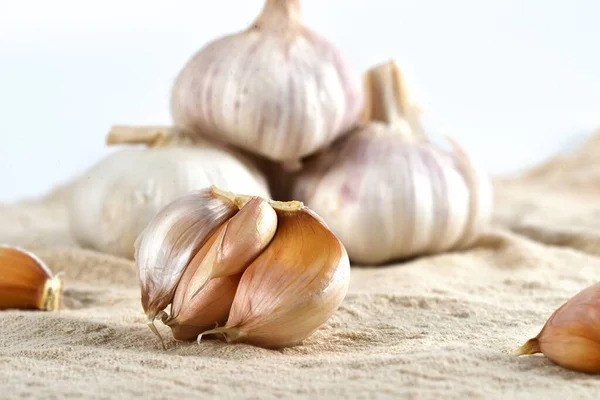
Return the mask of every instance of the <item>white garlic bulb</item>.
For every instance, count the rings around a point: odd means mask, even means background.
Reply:
[[[140,149],[128,148],[109,155],[80,176],[74,188],[70,204],[69,216],[71,232],[76,240],[83,246],[107,253],[132,259],[134,254],[134,244],[137,237],[161,208],[183,195],[215,184],[227,190],[270,198],[269,190],[265,179],[255,167],[233,151],[206,141],[195,141],[193,147],[186,144],[185,137],[168,129],[115,127],[106,139],[110,144],[147,142],[155,147]]]
[[[171,112],[176,125],[187,131],[211,136],[271,160],[297,166],[300,159],[325,147],[357,124],[362,110],[362,88],[359,74],[354,73],[333,45],[304,26],[300,20],[300,0],[266,0],[262,12],[251,26],[243,31],[216,39],[205,46],[190,59],[177,77],[172,91]]]
[[[392,61],[373,68],[365,75],[368,101],[365,126],[334,144],[331,148],[307,161],[305,170],[299,173],[292,191],[292,195],[320,214],[345,246],[353,263],[378,264],[405,258],[463,248],[472,244],[491,219],[492,207],[492,187],[490,179],[482,168],[478,166],[451,140],[452,151],[448,152],[430,142],[419,122],[420,110],[409,97],[398,66]]]

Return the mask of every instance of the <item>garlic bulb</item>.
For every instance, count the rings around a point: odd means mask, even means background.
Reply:
[[[266,200],[257,196],[239,195],[212,186],[174,201],[161,210],[136,241],[136,261],[142,294],[142,305],[148,318],[148,327],[163,341],[154,324],[155,318],[169,326],[176,340],[193,340],[206,334],[221,333],[231,341],[242,341],[265,347],[283,347],[298,344],[328,319],[342,303],[348,289],[350,269],[348,257],[343,246],[320,217],[297,201],[281,202]],[[171,316],[164,311],[171,304]],[[225,327],[211,329],[225,322]]]
[[[203,335],[219,333],[224,335],[228,342],[243,342],[267,348],[278,348],[298,345],[311,334],[337,310],[346,295],[349,283],[350,265],[347,254],[342,244],[328,228],[321,218],[305,207],[301,205],[296,208],[278,211],[278,229],[271,243],[246,270],[242,276],[232,304],[230,314],[225,326],[204,332]]]
[[[300,0],[266,0],[261,13],[250,27],[240,32],[222,37],[207,44],[190,59],[181,71],[174,84],[171,101],[172,118],[177,126],[191,132],[207,134],[246,150],[275,161],[296,164],[303,157],[322,149],[357,123],[362,109],[362,89],[359,75],[353,73],[336,48],[326,40],[302,25],[300,18]]]
[[[0,310],[13,309],[34,309],[46,311],[54,311],[60,309],[63,293],[63,283],[61,277],[53,274],[45,263],[32,253],[17,247],[5,245],[0,245]]]
[[[72,234],[81,245],[118,256],[133,258],[135,240],[151,219],[162,207],[186,193],[216,184],[223,188],[266,197],[270,196],[265,178],[255,167],[233,151],[207,141],[194,141],[192,147],[180,133],[168,128],[154,128],[114,127],[107,139],[108,144],[131,143],[148,143],[152,148],[144,149],[125,149],[108,156],[92,167],[80,177],[74,188],[71,200],[69,217]]]
[[[571,298],[553,313],[537,336],[529,340],[517,350],[516,355],[526,355],[542,353],[552,361],[565,368],[580,372],[600,374],[600,282],[581,291]]]
[[[462,248],[471,244],[490,221],[492,206],[492,187],[488,175],[468,157],[455,142],[451,141],[452,151],[448,152],[433,144],[428,138],[419,121],[420,111],[411,98],[396,64],[392,61],[370,69],[364,78],[367,94],[366,122],[364,127],[337,141],[331,148],[307,161],[305,169],[299,173],[292,189],[292,196],[302,201],[321,215],[344,244],[353,262],[365,264],[378,264],[420,255]]]

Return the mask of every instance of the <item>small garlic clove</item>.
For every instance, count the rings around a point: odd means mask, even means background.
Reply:
[[[138,276],[141,287],[141,295],[142,305],[150,323],[154,320],[157,314],[165,309],[171,302],[180,279],[185,269],[198,251],[218,228],[238,212],[238,207],[228,198],[218,195],[211,189],[204,189],[181,197],[167,205],[154,217],[135,242],[135,258],[138,270]]]
[[[571,298],[552,314],[538,335],[528,341],[516,351],[516,355],[526,355],[542,353],[553,362],[567,369],[587,373],[600,373],[600,282],[583,290]]]
[[[231,342],[243,342],[268,348],[280,348],[299,344],[311,334],[336,311],[346,295],[349,282],[350,266],[347,254],[342,244],[329,229],[319,216],[297,202],[274,204],[278,214],[278,229],[271,243],[255,261],[244,272],[234,299],[226,326],[206,331],[202,335],[221,333]]]
[[[227,320],[242,273],[235,275],[211,279],[202,290],[189,300],[177,315],[177,317],[166,322],[172,330],[173,335],[176,340],[187,341],[193,341],[203,332],[219,325],[223,325]]]
[[[177,286],[171,305],[171,314],[162,321],[166,323],[175,319],[180,315],[183,307],[186,306],[191,297],[187,292],[188,286],[193,285],[193,280],[199,267],[202,266],[208,271],[200,276],[202,282],[201,287],[205,286],[209,281],[211,272],[210,265],[203,266],[202,262],[210,252],[214,252],[217,247],[213,245],[221,237],[226,227],[226,223],[216,230],[216,232],[212,235],[195,255],[186,268]]]
[[[54,276],[46,264],[31,252],[15,247],[0,244],[0,310],[13,309],[34,309],[46,311],[54,311],[60,309],[63,293],[63,283],[59,275]]]
[[[173,301],[171,319],[177,319],[181,325],[191,317],[204,313],[203,300],[198,304],[195,298],[202,293],[206,286],[213,278],[226,277],[242,273],[269,244],[275,234],[277,227],[277,214],[267,201],[258,197],[253,197],[243,205],[239,212],[223,225],[200,250],[188,265],[177,287]]]

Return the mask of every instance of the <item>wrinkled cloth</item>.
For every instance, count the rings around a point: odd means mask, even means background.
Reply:
[[[597,399],[600,392],[600,378],[562,369],[541,355],[516,357],[510,353],[538,333],[551,313],[573,295],[600,280],[600,134],[595,134],[580,149],[553,158],[513,179],[495,179],[495,208],[493,225],[472,249],[421,258],[382,267],[353,267],[349,292],[337,313],[301,346],[280,350],[271,350],[203,338],[202,344],[174,342],[167,327],[159,326],[169,346],[165,351],[148,328],[141,307],[134,262],[79,247],[68,232],[68,184],[41,199],[0,206],[0,242],[21,245],[37,253],[56,272],[63,271],[66,288],[63,308],[60,312],[0,311],[0,393],[2,398],[134,398],[159,399],[212,397],[238,399],[352,398],[487,399]]]

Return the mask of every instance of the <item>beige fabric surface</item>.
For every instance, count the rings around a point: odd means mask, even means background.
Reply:
[[[212,398],[259,399],[329,398],[510,399],[597,399],[600,394],[600,378],[568,371],[555,365],[542,356],[514,357],[509,353],[536,334],[553,311],[580,290],[600,280],[600,136],[596,135],[577,152],[556,158],[514,180],[497,180],[494,226],[472,250],[422,258],[382,268],[353,268],[350,291],[337,314],[301,346],[277,351],[207,339],[202,344],[169,342],[169,349],[164,352],[144,323],[133,262],[76,247],[68,232],[66,205],[68,187],[58,189],[41,200],[0,206],[0,241],[24,246],[37,252],[55,272],[64,271],[66,284],[65,309],[56,313],[8,311],[0,313],[0,398],[137,398],[157,399]],[[168,338],[168,330],[160,328]]]

